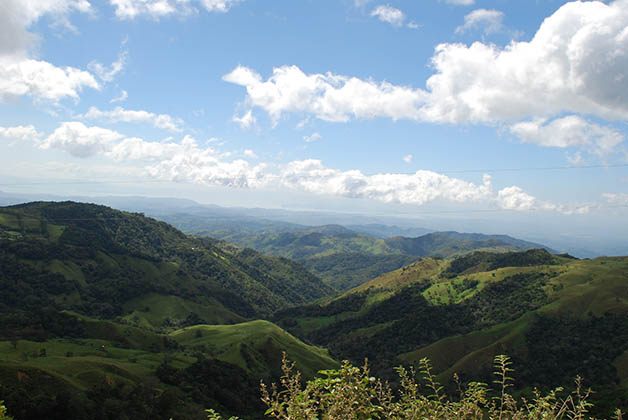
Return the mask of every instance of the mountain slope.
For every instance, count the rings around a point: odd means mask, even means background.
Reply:
[[[332,290],[297,264],[276,258],[269,258],[248,250],[245,257],[234,251],[214,245],[210,241],[188,237],[168,224],[136,214],[121,212],[102,206],[64,202],[60,203],[35,203],[0,208],[0,279],[5,291],[1,302],[8,307],[35,308],[43,306],[74,310],[88,314],[109,317],[120,314],[124,303],[150,293],[177,296],[200,304],[221,307],[232,313],[231,320],[267,314],[282,307],[329,295]],[[256,268],[251,265],[251,259],[265,263]]]
[[[269,232],[255,233],[229,230],[213,232],[217,236],[236,245],[255,249],[266,254],[281,256],[297,260],[314,273],[338,290],[348,290],[380,275],[407,265],[421,257],[431,256],[446,257],[460,256],[479,249],[495,252],[517,251],[534,248],[545,248],[541,245],[520,240],[504,235],[490,235],[449,232],[438,232],[426,234],[417,238],[395,237],[384,239],[377,239],[362,233],[357,233],[339,225],[326,225],[298,231]]]
[[[373,280],[324,305],[310,305],[282,310],[276,314],[276,322],[298,335],[328,348],[334,357],[350,359],[357,363],[365,357],[376,371],[401,363],[417,363],[422,357],[430,357],[442,382],[447,384],[455,371],[464,378],[490,379],[491,361],[496,354],[508,354],[514,359],[517,381],[522,387],[539,386],[545,388],[567,383],[577,374],[583,375],[599,392],[596,398],[609,405],[617,404],[613,397],[628,398],[628,261],[628,257],[599,258],[592,260],[578,260],[568,256],[551,255],[545,249],[499,254],[478,252],[450,260],[427,258]]]

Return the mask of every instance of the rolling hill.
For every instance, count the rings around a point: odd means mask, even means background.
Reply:
[[[0,360],[0,400],[5,400],[15,418],[24,420],[45,418],[102,419],[114,418],[153,419],[205,419],[204,408],[211,407],[250,418],[260,417],[263,411],[259,399],[259,378],[275,379],[280,376],[281,355],[284,350],[306,376],[338,365],[325,350],[306,344],[270,322],[257,319],[268,316],[272,311],[332,295],[334,291],[296,262],[280,257],[269,257],[213,239],[188,237],[173,227],[140,214],[123,212],[102,206],[70,202],[52,203],[39,202],[0,208]]]
[[[265,254],[280,256],[296,260],[337,290],[347,290],[366,282],[380,275],[397,269],[425,256],[448,257],[456,257],[477,250],[485,250],[495,252],[513,251],[544,247],[538,244],[516,239],[505,235],[489,235],[452,232],[433,232],[414,238],[408,238],[400,236],[378,239],[363,233],[357,233],[340,225],[327,225],[295,231],[266,231],[258,233],[235,230],[220,230],[209,233],[242,247],[252,248]],[[381,231],[376,224],[373,229]]]
[[[578,260],[566,255],[552,255],[541,248],[522,252],[495,253],[477,252],[454,259],[426,258],[364,284],[325,305],[308,305],[279,311],[275,316],[275,322],[297,335],[329,349],[334,357],[360,362],[366,356],[373,368],[394,377],[388,369],[400,363],[417,363],[423,357],[431,358],[442,382],[448,384],[455,371],[463,378],[490,379],[491,361],[496,354],[508,353],[514,360],[517,382],[524,387],[538,386],[545,389],[570,383],[578,373],[586,378],[586,385],[594,385],[598,407],[623,406],[628,399],[628,257],[606,257],[589,260]]]
[[[44,202],[0,208],[0,258],[2,269],[0,276],[5,293],[0,301],[7,308],[33,309],[43,307],[72,310],[89,315],[108,317],[121,315],[123,308],[130,311],[129,302],[141,302],[141,297],[149,295],[175,296],[188,302],[213,307],[218,321],[225,322],[263,316],[283,307],[331,295],[333,290],[298,264],[282,258],[264,256],[252,251],[217,245],[214,241],[186,236],[171,226],[139,214],[121,212],[102,206],[69,202],[49,203]]]

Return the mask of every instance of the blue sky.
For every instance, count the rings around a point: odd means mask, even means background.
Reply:
[[[626,145],[628,107],[628,0],[602,2],[443,0],[405,1],[349,0],[4,0],[0,8],[0,177],[0,191],[66,194],[134,194],[184,197],[214,204],[349,211],[378,214],[472,214],[479,211],[494,211],[497,231],[525,220],[536,220],[542,226],[615,231],[624,236],[628,202],[628,157]]]

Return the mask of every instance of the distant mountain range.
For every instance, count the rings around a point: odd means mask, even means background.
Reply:
[[[628,401],[628,256],[582,260],[506,236],[434,232],[415,237],[376,238],[336,224],[308,227],[260,222],[228,234],[278,255],[272,256],[213,237],[187,235],[172,226],[139,213],[119,211],[101,205],[66,202],[37,202],[0,208],[0,395],[16,418],[26,420],[55,417],[76,419],[117,418],[121,412],[136,419],[203,419],[207,407],[248,418],[261,418],[264,409],[259,402],[259,379],[278,380],[283,350],[307,378],[338,365],[340,358],[359,363],[367,356],[372,370],[385,378],[394,366],[430,357],[446,387],[454,371],[463,379],[490,380],[491,359],[504,352],[513,358],[516,380],[524,394],[535,385],[544,388],[568,384],[579,373],[596,389],[597,414],[608,416],[608,410]],[[338,294],[329,284],[346,287],[357,286]],[[305,267],[328,276],[326,282]]]
[[[69,200],[101,204],[132,212],[140,212],[172,224],[187,233],[206,235],[222,231],[224,235],[237,232],[252,234],[302,231],[312,227],[333,224],[341,225],[357,233],[362,233],[377,239],[381,239],[399,236],[410,238],[421,236],[427,233],[446,230],[484,232],[487,228],[494,230],[495,226],[491,227],[490,222],[479,224],[461,219],[454,223],[446,223],[446,219],[426,219],[422,221],[406,217],[380,216],[312,211],[234,207],[222,207],[214,205],[200,204],[192,200],[173,198],[159,198],[135,196],[57,196],[42,194],[8,193],[0,191],[0,205],[8,205],[40,200],[61,201]],[[593,257],[603,255],[619,255],[628,254],[628,249],[622,237],[616,235],[610,238],[608,232],[583,232],[573,229],[569,232],[555,232],[536,230],[532,225],[522,230],[517,230],[515,226],[506,230],[526,239],[534,238],[533,242],[539,243],[579,257]]]
[[[362,233],[357,233],[347,228],[337,225],[323,226],[278,232],[272,230],[256,233],[243,229],[224,229],[213,231],[207,233],[239,246],[254,249],[265,254],[285,257],[295,259],[336,289],[345,290],[362,284],[386,272],[395,270],[420,258],[429,256],[444,257],[454,257],[476,250],[501,252],[541,248],[556,252],[542,245],[512,238],[505,235],[495,235],[471,234],[452,232],[433,232],[416,238],[396,237],[377,239]]]

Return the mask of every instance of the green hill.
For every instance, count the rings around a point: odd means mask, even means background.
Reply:
[[[98,419],[118,418],[149,419],[204,419],[204,407],[216,407],[225,412],[254,418],[264,412],[259,401],[259,378],[278,378],[282,350],[308,375],[337,365],[324,350],[305,344],[268,321],[243,322],[268,315],[273,311],[331,295],[332,289],[297,263],[284,258],[267,256],[210,239],[189,237],[165,223],[136,214],[117,211],[103,206],[65,202],[61,203],[36,203],[0,208],[0,352],[0,400],[5,400],[13,416],[22,420],[49,418]]]
[[[296,260],[338,290],[346,290],[364,283],[383,274],[407,265],[420,258],[429,256],[444,257],[455,257],[477,250],[497,252],[519,251],[534,248],[542,248],[541,245],[520,240],[504,235],[490,235],[449,232],[434,232],[415,238],[397,237],[382,239],[377,239],[366,234],[358,233],[338,225],[327,225],[299,230],[253,232],[246,230],[229,229],[206,232],[236,245],[255,249],[265,254],[280,256]]]
[[[358,364],[365,356],[376,370],[402,363],[416,363],[423,357],[430,357],[445,384],[456,371],[463,378],[490,378],[491,361],[496,354],[510,354],[517,367],[517,382],[524,387],[539,386],[545,389],[570,382],[579,373],[598,389],[597,398],[610,405],[619,405],[616,398],[628,398],[628,362],[628,257],[602,258],[583,260],[549,254],[545,249],[499,254],[480,252],[449,260],[427,258],[373,280],[324,305],[310,305],[282,310],[276,314],[276,322],[298,335],[329,349],[334,358],[352,360]]]
[[[259,402],[259,379],[276,380],[281,374],[281,354],[284,350],[308,379],[318,370],[333,368],[339,365],[323,350],[303,343],[270,322],[258,321],[223,326],[213,325],[200,325],[177,330],[167,335],[159,334],[119,323],[66,314],[74,323],[73,335],[40,341],[26,340],[0,341],[0,400],[5,400],[13,415],[20,419],[53,418],[91,419],[95,418],[196,419],[203,418],[204,407],[212,407],[251,418],[260,417],[264,409]]]
[[[331,295],[332,289],[294,262],[279,258],[262,256],[254,251],[217,246],[211,240],[189,237],[167,224],[136,214],[121,212],[102,206],[66,202],[62,203],[36,203],[0,208],[0,281],[4,291],[0,303],[7,308],[30,310],[43,307],[72,310],[94,316],[107,317],[122,315],[124,311],[142,310],[142,306],[134,308],[132,302],[140,304],[143,296],[151,295],[176,296],[188,302],[191,308],[196,304],[212,307],[217,319],[200,319],[206,322],[234,322],[246,317],[262,316],[283,307]]]

